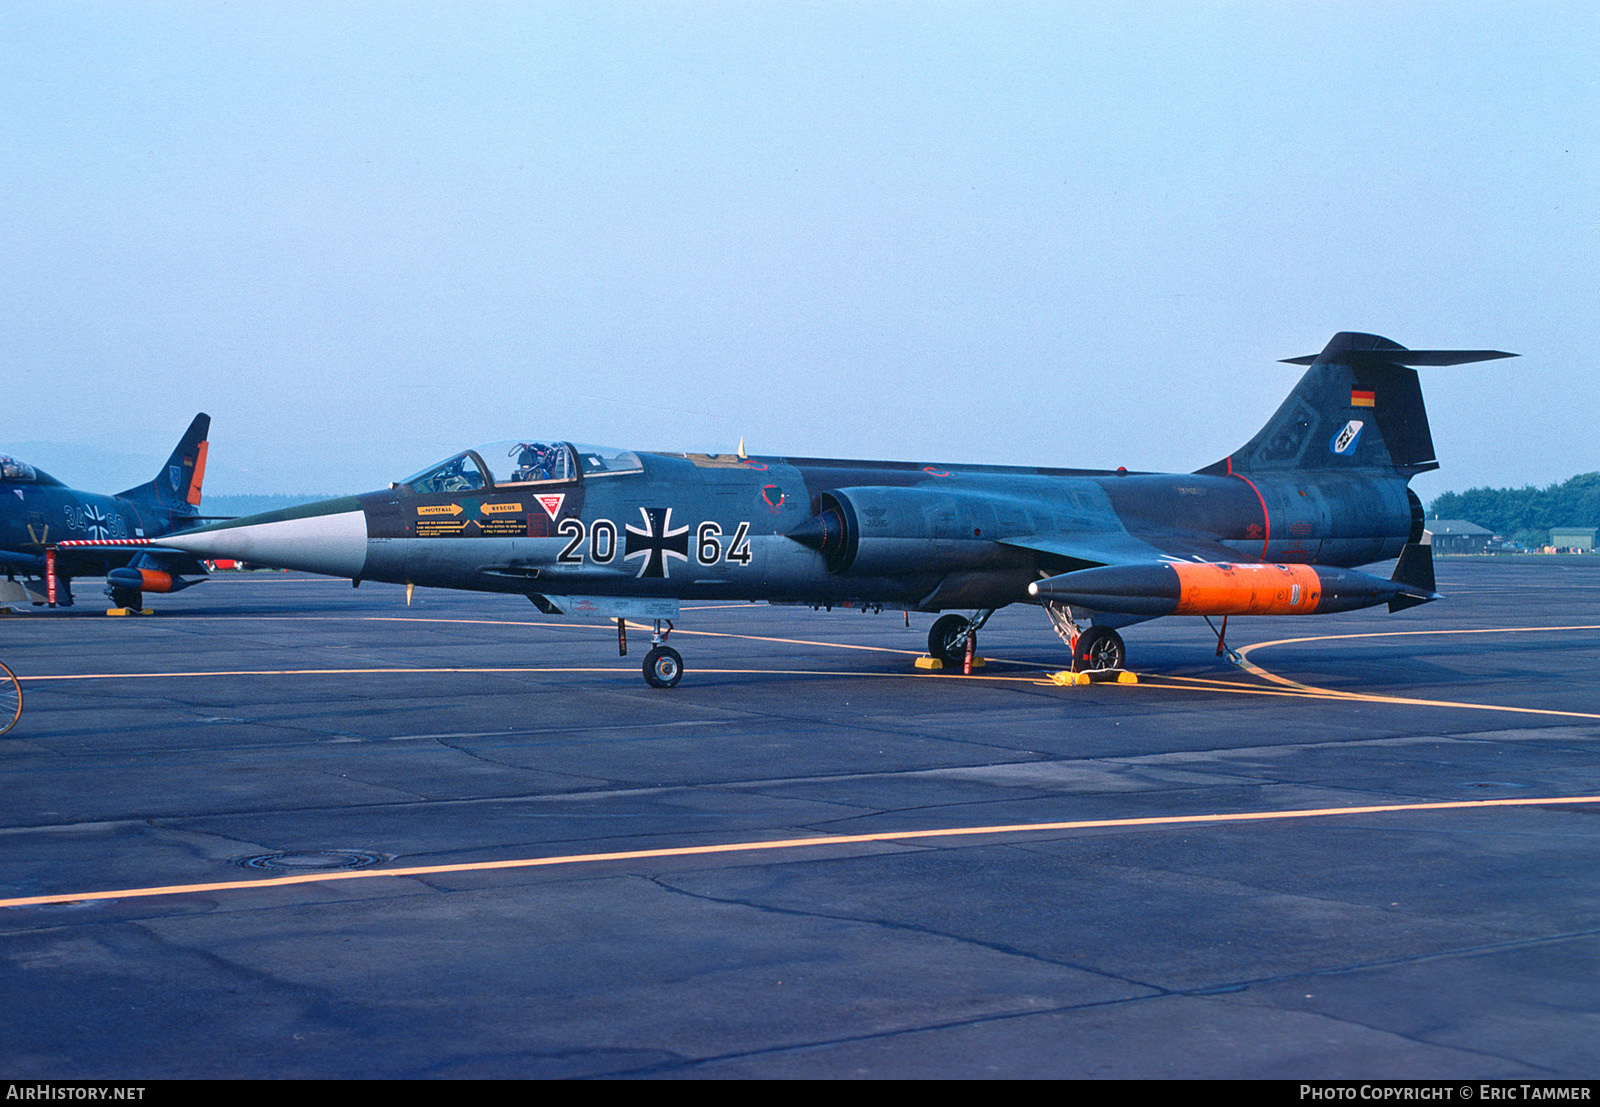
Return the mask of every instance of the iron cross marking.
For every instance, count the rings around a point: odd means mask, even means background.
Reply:
[[[644,558],[637,578],[664,578],[670,576],[667,558],[674,557],[683,561],[688,560],[689,526],[671,529],[671,508],[639,508],[646,524],[643,529],[630,525],[626,525],[626,548],[624,560],[640,557]]]

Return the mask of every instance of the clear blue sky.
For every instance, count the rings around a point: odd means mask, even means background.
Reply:
[[[196,410],[214,415],[209,492],[350,491],[379,486],[463,445],[527,435],[650,448],[760,452],[1186,470],[1215,460],[1251,436],[1296,379],[1276,358],[1314,353],[1336,329],[1372,330],[1411,347],[1491,347],[1521,352],[1520,360],[1423,372],[1443,472],[1416,481],[1423,498],[1475,485],[1545,484],[1600,467],[1594,428],[1600,397],[1600,7],[1593,3],[506,3],[26,3],[0,3],[0,442],[91,444],[153,471]],[[57,473],[109,491],[124,473]]]

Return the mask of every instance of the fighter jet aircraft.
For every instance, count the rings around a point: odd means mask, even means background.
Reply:
[[[22,599],[24,587],[36,602],[71,607],[73,578],[105,576],[114,613],[142,611],[143,592],[174,592],[200,582],[180,574],[203,578],[206,570],[191,554],[149,546],[150,541],[198,522],[210,417],[203,413],[196,416],[164,466],[152,480],[109,497],[69,488],[47,473],[13,457],[0,454],[0,567],[18,594],[7,598]]]
[[[1238,451],[1191,474],[728,455],[649,453],[529,439],[463,451],[384,490],[200,527],[162,543],[192,553],[363,580],[523,594],[546,613],[617,619],[621,651],[626,652],[626,618],[654,620],[643,674],[652,686],[671,687],[683,673],[682,657],[664,642],[683,601],[721,599],[946,613],[929,631],[929,652],[945,664],[971,665],[977,632],[994,610],[1016,602],[1038,605],[1070,645],[1077,668],[1121,668],[1126,656],[1118,628],[1163,615],[1305,615],[1387,604],[1392,611],[1435,599],[1430,547],[1422,545],[1423,509],[1408,480],[1438,466],[1414,366],[1448,365],[1513,356],[1499,351],[1413,351],[1375,335],[1340,333],[1317,355],[1288,360],[1310,368],[1267,425]],[[1386,580],[1353,567],[1398,557],[1394,575]]]

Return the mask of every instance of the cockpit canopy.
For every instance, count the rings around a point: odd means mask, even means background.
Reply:
[[[419,493],[466,492],[509,486],[564,483],[643,472],[643,465],[632,451],[557,441],[533,440],[506,440],[464,451],[399,483]]]
[[[22,483],[48,485],[55,485],[61,483],[48,474],[10,455],[0,454],[0,482],[9,483]]]

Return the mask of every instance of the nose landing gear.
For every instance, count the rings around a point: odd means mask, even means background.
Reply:
[[[663,620],[656,618],[652,635],[652,647],[645,656],[643,663],[643,674],[646,681],[652,688],[671,688],[677,685],[683,674],[684,669],[682,657],[676,650],[664,644],[673,629],[671,620],[665,620],[667,628],[664,633],[661,628]]]
[[[1072,651],[1074,672],[1092,672],[1124,669],[1126,660],[1126,648],[1122,637],[1114,630],[1105,626],[1080,627],[1071,606],[1048,601],[1043,608],[1059,635]]]

